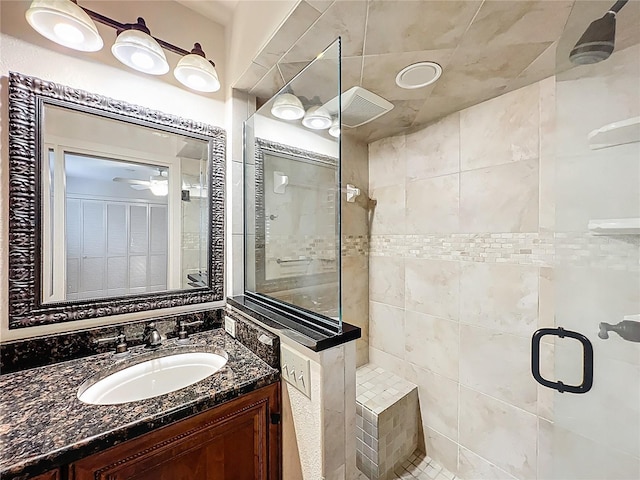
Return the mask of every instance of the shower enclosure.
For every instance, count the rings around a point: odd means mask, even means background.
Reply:
[[[548,177],[541,176],[541,193],[555,196],[555,225],[551,232],[554,248],[553,269],[540,286],[551,291],[552,304],[540,303],[541,318],[548,307],[556,316],[546,316],[550,335],[542,337],[540,361],[551,367],[541,376],[564,383],[553,388],[539,387],[539,398],[546,398],[547,412],[538,424],[538,479],[640,479],[640,342],[640,272],[640,45],[637,38],[640,27],[640,4],[631,1],[618,15],[618,28],[615,50],[608,59],[593,64],[574,66],[569,65],[569,52],[589,22],[601,17],[610,6],[607,2],[576,2],[557,49],[555,152],[541,152],[541,172],[545,172],[545,160],[554,157],[555,165]],[[581,343],[572,338],[558,336],[557,327],[585,335]],[[581,385],[586,392],[573,393],[566,387]]]
[[[279,310],[308,317],[310,322],[330,335],[341,333],[340,304],[340,44],[338,39],[299,73],[279,92],[258,109],[244,124],[245,206],[245,295]]]

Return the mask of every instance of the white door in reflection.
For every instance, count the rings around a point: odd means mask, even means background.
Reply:
[[[65,153],[66,190],[66,300],[73,300],[117,296],[167,290],[168,232],[167,192],[168,175],[166,171],[153,166]]]
[[[169,166],[135,162],[78,153],[62,148],[50,148],[49,152],[48,193],[43,217],[45,237],[43,242],[51,253],[43,252],[43,266],[51,266],[51,274],[43,276],[45,301],[68,301],[119,296],[169,290],[177,286],[179,279],[171,280],[169,264],[169,211],[171,200],[169,193]]]

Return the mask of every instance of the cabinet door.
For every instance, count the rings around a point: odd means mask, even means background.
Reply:
[[[70,478],[76,480],[180,480],[274,480],[278,478],[280,469],[279,450],[280,436],[279,425],[271,425],[270,418],[272,413],[279,413],[279,384],[274,384],[203,413],[160,429],[74,463],[70,469]]]
[[[53,470],[37,476],[32,478],[32,480],[57,480],[61,479],[59,470]]]

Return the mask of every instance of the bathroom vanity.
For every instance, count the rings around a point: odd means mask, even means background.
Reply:
[[[229,478],[229,471],[238,479],[275,479],[280,477],[280,396],[279,373],[238,341],[219,329],[191,335],[189,345],[178,345],[174,339],[167,340],[152,355],[171,355],[185,351],[224,351],[228,357],[226,365],[216,373],[190,386],[152,398],[114,405],[93,405],[78,400],[78,389],[88,379],[117,368],[119,362],[126,365],[148,358],[151,353],[142,346],[131,348],[132,353],[125,359],[119,359],[112,352],[12,373],[0,376],[0,402],[3,406],[0,416],[0,476],[4,479],[120,479]]]
[[[272,384],[205,412],[147,434],[70,464],[68,478],[77,480],[106,479],[110,480],[136,478],[143,479],[208,479],[217,478],[278,479],[278,384]],[[56,475],[54,470],[47,475]]]

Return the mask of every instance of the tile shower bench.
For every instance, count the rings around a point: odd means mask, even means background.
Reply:
[[[357,369],[356,374],[356,459],[358,468],[372,480],[386,480],[394,477],[394,470],[411,456],[417,448],[419,414],[417,386],[371,363]]]

